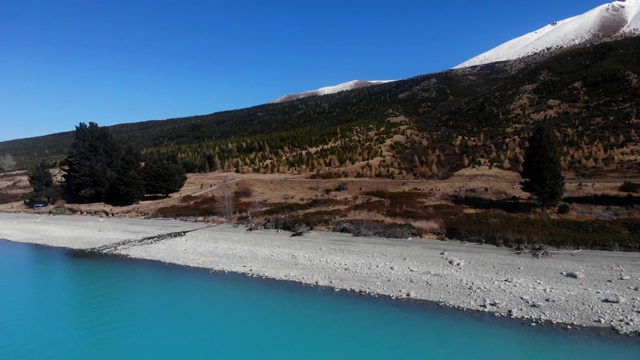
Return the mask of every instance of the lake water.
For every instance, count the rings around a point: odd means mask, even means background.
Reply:
[[[583,331],[573,332],[523,325],[514,320],[498,319],[406,301],[392,301],[274,281],[217,273],[153,262],[112,257],[81,257],[63,249],[49,248],[0,240],[0,359],[334,359],[640,359],[640,339],[597,336]]]

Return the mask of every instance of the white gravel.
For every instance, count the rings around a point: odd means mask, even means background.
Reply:
[[[306,237],[291,237],[288,232],[260,231],[251,232],[225,225],[201,229],[204,224],[165,220],[151,220],[17,214],[0,214],[0,239],[80,249],[85,249],[172,232],[200,229],[182,236],[145,245],[130,245],[119,248],[118,254],[220,271],[229,271],[255,276],[294,281],[307,284],[395,297],[428,300],[463,309],[488,312],[534,322],[545,321],[584,326],[610,327],[621,333],[640,333],[640,254],[591,251],[582,251],[573,255],[568,252],[556,254],[551,258],[535,259],[528,255],[515,255],[508,249],[482,245],[419,239],[407,240],[360,238],[331,233],[314,233]]]

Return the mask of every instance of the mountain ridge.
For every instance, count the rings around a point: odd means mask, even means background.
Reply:
[[[336,85],[324,87],[315,90],[307,91],[300,93],[288,94],[278,98],[268,103],[280,103],[299,99],[311,96],[318,96],[327,95],[350,90],[391,82],[396,80],[374,80],[370,81],[364,80],[354,80]]]
[[[458,65],[454,69],[463,68],[501,61],[514,60],[538,54],[557,51],[577,46],[584,46],[622,37],[640,35],[640,0],[617,0],[597,7],[580,15],[555,22],[539,29],[506,42],[494,48],[472,58]]]

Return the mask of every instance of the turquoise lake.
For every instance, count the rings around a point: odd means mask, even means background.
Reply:
[[[0,359],[546,359],[640,359],[640,339],[597,335],[587,331],[569,332],[547,327],[522,325],[519,321],[489,317],[407,301],[394,301],[282,282],[217,273],[147,261],[107,257],[79,256],[65,249],[49,248],[0,240]]]

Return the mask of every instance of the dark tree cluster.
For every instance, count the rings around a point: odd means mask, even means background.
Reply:
[[[149,194],[161,194],[165,196],[180,190],[186,180],[186,175],[183,167],[176,163],[173,163],[166,160],[153,160],[146,162],[142,173],[145,186],[145,192]]]
[[[29,201],[33,203],[40,202],[46,202],[48,205],[54,202],[60,197],[60,189],[55,183],[52,175],[45,161],[43,160],[35,166],[28,174],[28,180],[30,185],[33,190],[30,196]]]
[[[158,171],[158,166],[153,163],[143,167],[141,153],[130,145],[122,147],[117,144],[107,129],[99,127],[96,123],[90,122],[89,124],[81,123],[76,127],[74,140],[64,161],[65,171],[63,187],[66,194],[71,196],[79,201],[88,202],[132,203],[143,198],[145,194],[160,193],[166,196],[180,189],[186,179],[184,172],[181,168],[167,164]],[[167,175],[161,171],[165,170],[172,175],[167,181]],[[158,184],[164,184],[165,188],[160,188]],[[176,173],[183,176],[176,179]]]
[[[537,126],[529,140],[529,145],[526,151],[521,175],[525,180],[522,186],[523,190],[536,196],[541,205],[544,209],[558,204],[563,197],[565,183],[561,171],[560,157],[556,135],[552,127],[548,123],[544,122]]]

